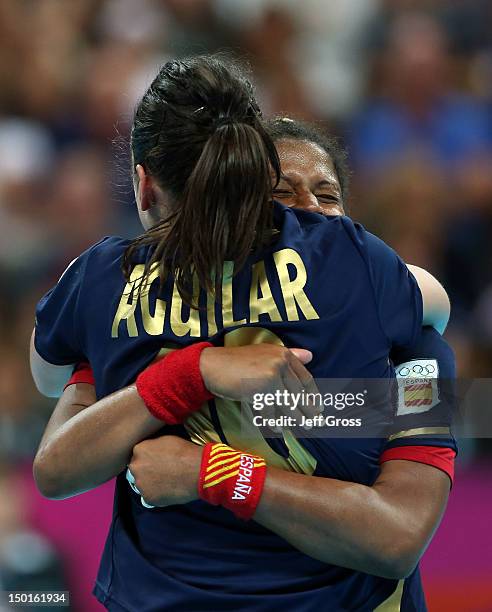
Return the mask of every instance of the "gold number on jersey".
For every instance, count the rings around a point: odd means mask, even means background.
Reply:
[[[284,442],[289,452],[286,458],[273,450],[262,435],[259,429],[253,425],[253,415],[250,409],[238,402],[220,398],[216,398],[215,403],[218,419],[228,444],[235,449],[249,451],[265,458],[268,465],[308,475],[312,475],[316,467],[316,460],[301,444],[288,429],[283,429],[282,433]],[[264,328],[254,327],[241,327],[225,334],[224,345],[229,347],[263,343],[283,345],[282,340],[271,331]],[[218,432],[215,430],[208,405],[205,405],[201,410],[193,415],[186,421],[185,426],[191,438],[195,443],[202,444],[221,441]]]

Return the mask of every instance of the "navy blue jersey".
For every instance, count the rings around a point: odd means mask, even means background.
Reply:
[[[225,264],[220,305],[204,293],[199,293],[200,310],[190,310],[182,301],[170,277],[159,292],[157,270],[153,270],[145,286],[140,286],[147,251],[143,250],[127,283],[121,274],[121,257],[129,242],[118,238],[106,238],[84,253],[67,270],[56,287],[41,300],[37,308],[36,351],[49,362],[60,365],[88,360],[93,367],[98,398],[131,383],[162,349],[181,347],[206,339],[225,345],[268,342],[307,348],[315,355],[309,367],[317,378],[389,378],[395,375],[389,356],[391,349],[415,346],[421,334],[422,300],[417,284],[393,250],[346,217],[325,217],[274,205],[278,234],[274,245],[250,259],[236,275],[231,264]],[[229,512],[201,501],[159,509],[145,509],[122,475],[117,480],[114,514],[95,589],[98,599],[113,610],[275,610],[281,607],[298,610],[374,610],[393,601],[402,610],[425,610],[418,571],[401,583],[322,563],[302,554],[279,537],[254,522],[241,522]],[[248,450],[265,457],[268,464],[302,473],[372,484],[379,473],[379,459],[389,440],[299,440],[286,434],[281,448],[267,442],[258,431],[254,439],[248,438]],[[236,448],[242,448],[240,412],[234,403],[216,398],[180,427],[167,427],[162,431],[185,436],[199,443],[221,440]],[[400,443],[411,444],[415,431],[399,436]],[[416,435],[433,440],[431,428]],[[453,445],[441,432],[436,438],[443,444]],[[441,364],[441,374],[451,365]]]

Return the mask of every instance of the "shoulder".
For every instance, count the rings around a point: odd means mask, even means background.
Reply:
[[[345,234],[349,237],[355,248],[360,252],[364,259],[375,260],[383,259],[389,256],[394,257],[396,254],[394,250],[381,239],[367,230],[359,223],[346,216],[340,217],[340,222]]]
[[[87,254],[87,256],[101,256],[110,255],[114,253],[121,253],[128,247],[131,242],[130,240],[117,236],[106,236],[86,250],[83,255]]]
[[[121,258],[130,241],[117,236],[107,236],[102,239],[88,248],[77,257],[70,262],[63,272],[58,281],[57,286],[66,289],[79,287],[88,275],[92,278],[106,271],[113,264],[117,264],[120,269]],[[52,292],[51,290],[42,299],[42,301],[49,297]]]
[[[104,261],[110,261],[115,258],[120,258],[131,241],[117,236],[106,236],[99,241],[88,248],[69,264],[65,272],[67,272],[72,268],[81,268],[89,265],[99,265]]]
[[[326,216],[319,214],[291,208],[278,204],[276,211],[276,218],[282,229],[282,234],[285,240],[291,242],[297,238],[304,245],[308,245],[309,250],[314,250],[317,246],[322,254],[326,254],[336,246],[346,254],[351,250],[366,261],[391,256],[395,256],[395,252],[383,241],[369,232],[359,223],[355,222],[349,217],[344,215],[336,216]]]
[[[338,263],[340,263],[340,257],[347,257],[352,254],[350,261],[352,266],[357,259],[360,263],[365,262],[365,266],[371,268],[379,268],[385,265],[395,264],[399,259],[395,251],[382,240],[368,231],[359,223],[344,215],[340,216],[325,216],[315,213],[290,208],[277,204],[275,212],[276,220],[281,228],[281,232],[283,241],[290,244],[297,244],[300,250],[308,249],[310,252],[317,253],[325,260],[329,254],[337,253],[339,256]]]
[[[276,224],[283,234],[290,235],[297,233],[306,233],[323,235],[324,234],[332,234],[343,230],[344,224],[353,225],[351,220],[347,217],[341,216],[327,216],[317,213],[288,207],[275,201],[274,204],[274,216]]]

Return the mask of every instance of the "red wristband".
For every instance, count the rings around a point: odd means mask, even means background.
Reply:
[[[198,487],[199,495],[202,500],[214,505],[220,505],[230,510],[239,518],[246,520],[251,519],[260,500],[266,475],[266,464],[263,458],[245,452],[237,451],[224,444],[218,443],[208,443],[203,449]]]
[[[137,377],[136,384],[137,390],[152,415],[170,425],[183,423],[189,415],[198,410],[207,401],[214,397],[206,388],[199,367],[200,357],[202,350],[213,345],[208,342],[200,342],[170,353],[163,358],[149,366]]]

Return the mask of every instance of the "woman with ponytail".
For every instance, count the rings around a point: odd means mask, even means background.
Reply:
[[[94,466],[93,482],[101,482],[118,472],[113,520],[95,588],[96,597],[110,610],[275,610],[281,605],[289,609],[373,609],[397,593],[398,580],[411,572],[416,550],[396,548],[392,536],[360,555],[346,530],[326,529],[333,537],[329,547],[315,546],[318,507],[309,526],[281,523],[273,498],[283,499],[281,490],[268,489],[260,505],[269,470],[290,473],[289,489],[300,493],[292,508],[296,515],[306,493],[299,475],[339,478],[344,491],[343,465],[334,477],[333,448],[292,437],[268,442],[250,426],[235,400],[276,389],[296,393],[313,390],[313,377],[390,378],[395,374],[388,359],[391,348],[412,346],[425,323],[441,327],[447,304],[438,284],[427,277],[423,290],[390,248],[342,215],[323,216],[272,202],[272,189],[281,177],[278,153],[262,122],[249,82],[234,65],[206,55],[164,65],[137,108],[131,138],[135,195],[145,234],[130,242],[113,236],[100,241],[71,264],[55,287],[39,302],[31,354],[33,375],[40,391],[57,397],[68,379],[78,382],[74,364],[90,361],[100,406],[96,426],[86,430],[77,460],[84,462],[98,449],[125,438],[126,450],[111,454],[112,464]],[[139,482],[127,481],[123,467],[131,460],[127,449],[157,432],[201,444],[200,471],[195,483],[199,499],[180,498],[178,482],[173,502],[154,509],[137,493]],[[363,485],[373,482],[384,441],[365,441],[362,451],[367,460],[357,477]],[[406,526],[395,518],[388,535]],[[343,513],[359,525],[358,513]],[[435,524],[426,516],[425,533]],[[438,485],[445,498],[447,481]],[[176,463],[182,459],[177,445]],[[383,499],[378,509],[388,509]]]
[[[144,96],[136,111],[131,139],[136,184],[141,194],[141,220],[147,232],[130,245],[124,256],[124,272],[129,275],[134,254],[142,246],[152,246],[152,253],[146,264],[145,275],[157,263],[161,282],[169,272],[175,277],[178,291],[188,303],[192,301],[192,278],[195,274],[200,287],[211,291],[220,286],[220,275],[227,258],[234,260],[236,270],[240,269],[252,251],[258,251],[271,240],[273,224],[271,173],[279,180],[280,172],[279,160],[273,141],[262,125],[260,111],[254,99],[252,87],[235,66],[213,57],[209,58],[200,57],[184,62],[171,62],[162,69]]]

